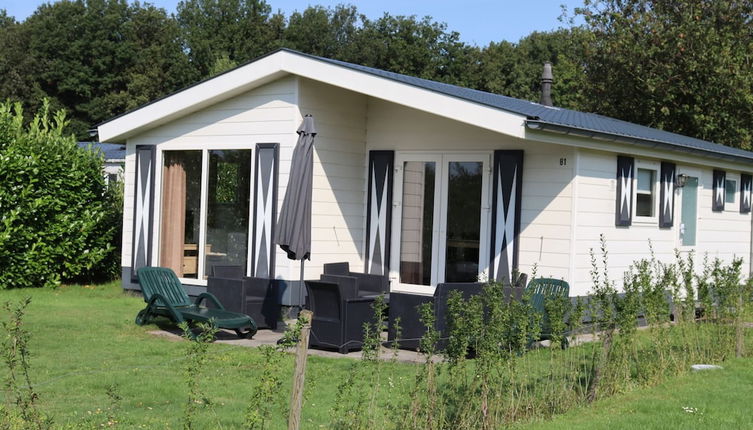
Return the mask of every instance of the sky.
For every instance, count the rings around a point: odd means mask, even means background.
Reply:
[[[312,1],[300,0],[267,0],[274,12],[280,10],[287,16],[296,11],[302,11],[311,5],[318,5],[332,7],[342,3],[355,5],[359,12],[372,19],[380,17],[386,12],[392,15],[415,15],[419,17],[430,16],[436,21],[447,23],[449,31],[457,31],[464,42],[484,47],[491,41],[505,40],[515,42],[534,31],[548,31],[564,26],[557,20],[561,13],[560,5],[564,4],[572,15],[573,8],[582,6],[582,0],[360,0],[316,0]],[[20,21],[32,14],[39,5],[48,2],[44,0],[0,0],[0,7]],[[166,9],[170,13],[174,13],[179,0],[153,0],[148,2]]]

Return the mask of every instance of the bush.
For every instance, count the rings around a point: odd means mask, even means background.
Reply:
[[[67,122],[62,110],[50,116],[46,101],[40,111],[28,125],[24,125],[22,107],[5,102],[0,105],[0,214],[0,289],[10,288],[56,286],[62,281],[112,277],[118,273],[118,260],[112,256],[118,252],[113,245],[121,222],[117,218],[116,191],[107,188],[102,173],[102,155],[78,147],[73,136],[65,136],[63,132]]]

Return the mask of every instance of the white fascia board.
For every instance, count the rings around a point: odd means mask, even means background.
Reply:
[[[498,109],[392,80],[328,63],[285,52],[283,59],[283,70],[300,76],[359,93],[475,126],[519,138],[525,138],[525,116]]]
[[[289,73],[409,107],[515,137],[524,138],[526,133],[524,116],[372,75],[286,51],[280,51],[186,89],[102,124],[98,128],[100,141],[123,142],[129,137],[154,127],[270,82]]]
[[[537,130],[527,130],[525,134],[525,140],[548,143],[606,152],[629,154],[639,157],[661,159],[678,163],[746,172],[753,171],[753,163],[735,162],[711,156],[706,157],[689,153],[678,147],[676,151],[658,148],[654,149],[637,145],[633,145],[616,141],[611,141]]]
[[[260,59],[183,90],[147,105],[102,124],[98,128],[99,140],[116,143],[122,143],[129,137],[156,126],[196,111],[277,79],[285,74],[280,67],[280,52]]]

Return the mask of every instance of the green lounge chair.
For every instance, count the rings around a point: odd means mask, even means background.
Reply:
[[[147,324],[154,317],[159,315],[166,316],[176,323],[187,321],[192,322],[209,322],[218,328],[233,329],[240,338],[250,338],[257,332],[257,325],[252,318],[244,314],[225,310],[215,296],[209,293],[203,293],[198,296],[194,303],[191,302],[176,274],[170,268],[154,267],[144,267],[138,270],[138,278],[144,300],[147,304],[146,308],[140,311],[136,318],[136,324],[141,325]],[[211,309],[200,305],[206,299],[210,300],[218,309]],[[247,331],[242,331],[245,327],[249,327]]]
[[[557,299],[561,297],[565,298],[569,297],[569,284],[565,281],[560,279],[544,278],[535,278],[526,286],[524,295],[529,297],[530,303],[536,312],[542,315],[542,322],[540,340],[544,340],[551,339],[552,335],[547,313],[545,309],[545,304],[547,300]],[[563,349],[568,347],[568,336],[564,336],[561,343]]]

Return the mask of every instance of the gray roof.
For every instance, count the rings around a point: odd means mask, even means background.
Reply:
[[[119,160],[124,161],[126,153],[126,147],[121,144],[111,143],[89,142],[78,142],[78,146],[86,149],[90,147],[94,150],[97,151],[97,150],[102,152],[105,160]]]
[[[391,72],[331,59],[305,54],[295,51],[287,50],[299,55],[417,87],[461,99],[481,104],[527,117],[527,126],[531,128],[617,141],[626,143],[694,153],[702,155],[748,162],[753,161],[753,152],[726,146],[600,115],[556,107],[551,107],[528,101]]]

